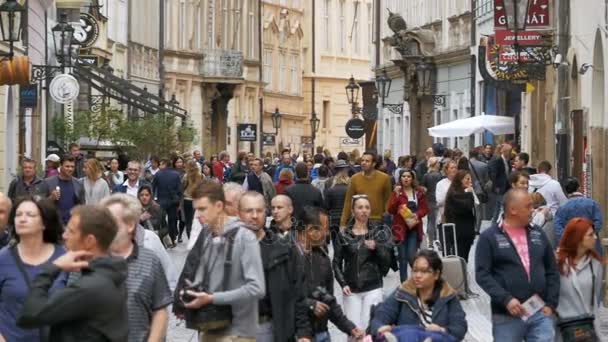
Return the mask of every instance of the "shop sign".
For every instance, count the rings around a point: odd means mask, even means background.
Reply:
[[[340,142],[340,146],[346,147],[351,146],[360,146],[361,144],[361,140],[359,139],[355,139],[347,137],[341,137],[339,138]]]
[[[527,13],[527,23],[526,28],[535,29],[545,29],[550,28],[550,0],[529,0],[529,7]],[[504,0],[494,0],[494,26],[495,30],[502,30],[506,29],[507,18],[504,4]]]
[[[75,77],[69,74],[60,74],[55,77],[51,82],[49,87],[49,91],[51,96],[57,103],[64,104],[69,103],[73,101],[78,97],[80,88],[79,84]]]
[[[346,133],[350,138],[354,139],[358,139],[364,136],[365,134],[365,126],[364,121],[358,118],[354,118],[349,120],[346,124],[345,129]]]
[[[541,45],[545,43],[544,36],[541,32],[535,31],[517,31],[517,44],[522,45],[532,46],[536,46]],[[511,45],[515,44],[515,34],[513,31],[505,30],[496,30],[495,33],[496,44],[501,45]]]
[[[88,13],[80,13],[80,25],[74,25],[74,32],[73,36],[79,43],[81,49],[88,48],[92,46],[98,39],[100,30],[97,21],[94,16]]]
[[[32,84],[34,85],[20,86],[20,92],[19,99],[21,108],[35,108],[37,105],[38,95],[37,84]]]
[[[264,146],[275,146],[276,144],[276,136],[277,135],[264,133],[262,137],[262,142]]]
[[[237,127],[238,140],[241,141],[246,141],[255,142],[257,139],[257,128],[256,124],[238,124]]]

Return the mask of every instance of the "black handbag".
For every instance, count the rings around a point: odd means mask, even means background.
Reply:
[[[587,314],[559,321],[558,326],[560,330],[563,342],[597,342],[598,338],[594,326],[594,322],[595,318],[593,314]],[[591,308],[592,310],[594,308],[595,290],[595,276],[592,264],[590,261],[590,266],[592,274],[592,285]]]
[[[478,199],[481,204],[489,202],[488,201],[489,197],[484,185],[481,185],[481,181],[473,165],[469,162],[469,166],[478,182],[480,184],[482,191],[481,193],[476,193],[476,195]]]
[[[201,308],[192,310],[188,308],[185,313],[186,323],[186,328],[205,332],[208,331],[222,329],[229,327],[232,322],[232,309],[231,305],[220,305],[210,304]],[[225,291],[227,287],[232,265],[232,254],[235,236],[240,228],[235,228],[224,234],[225,244],[227,248],[224,264],[224,272],[222,286],[222,290]],[[209,288],[209,275],[210,277],[209,263],[207,262],[204,267],[204,277],[201,286],[192,290],[199,292],[205,292],[210,293]],[[207,239],[211,238],[208,234]],[[209,242],[204,245],[208,246]]]

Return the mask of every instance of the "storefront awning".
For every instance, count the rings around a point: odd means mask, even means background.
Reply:
[[[188,114],[187,111],[139,87],[134,85],[129,81],[116,76],[102,68],[85,63],[76,63],[71,71],[79,81],[85,82],[102,94],[120,102],[138,109],[144,112],[153,114],[162,113],[170,114],[182,118],[186,118]]]

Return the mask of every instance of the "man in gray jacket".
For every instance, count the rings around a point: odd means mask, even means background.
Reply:
[[[173,312],[179,317],[186,317],[186,325],[191,328],[197,328],[197,324],[191,319],[194,313],[210,305],[222,306],[230,305],[232,313],[231,323],[221,328],[202,332],[201,341],[209,342],[238,340],[254,342],[257,333],[258,311],[258,301],[265,296],[265,282],[259,244],[254,234],[238,219],[228,217],[224,210],[225,200],[224,193],[221,185],[213,182],[203,182],[192,193],[194,210],[198,213],[198,219],[203,227],[196,243],[187,258],[175,291]],[[229,272],[224,286],[224,270]],[[226,250],[232,250],[230,256],[226,255]],[[225,263],[229,257],[231,262]]]

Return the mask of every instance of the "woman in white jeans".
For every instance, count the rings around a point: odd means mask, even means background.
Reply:
[[[365,329],[369,323],[371,306],[382,301],[382,284],[383,278],[390,266],[392,248],[390,231],[381,225],[373,225],[370,221],[371,205],[366,195],[354,195],[352,203],[353,218],[345,230],[340,233],[335,249],[333,263],[333,268],[336,278],[342,289],[344,297],[344,307],[346,315],[356,326]]]

